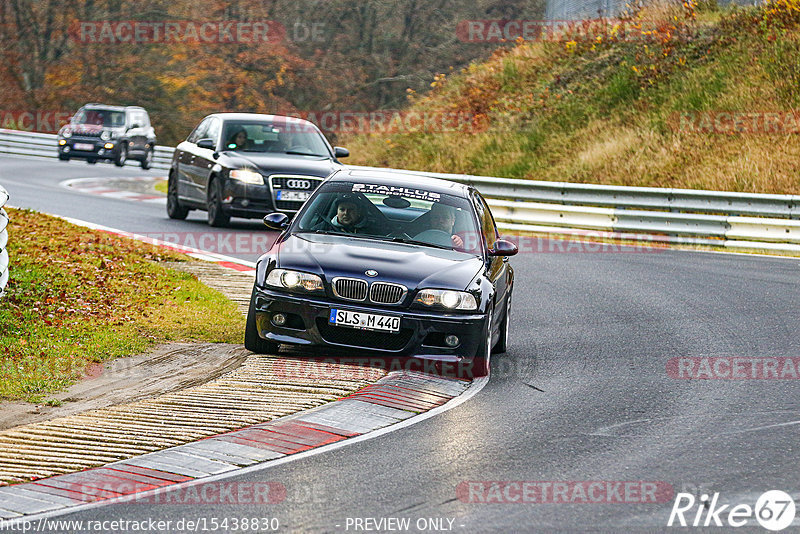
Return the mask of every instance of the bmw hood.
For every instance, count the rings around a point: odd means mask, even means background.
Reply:
[[[324,178],[328,177],[333,171],[342,167],[330,158],[322,157],[300,156],[283,154],[226,152],[224,154],[227,160],[226,164],[232,168],[253,168],[265,175],[270,175],[275,173],[314,176]]]
[[[273,252],[277,260],[277,267],[299,270],[318,274],[329,283],[334,277],[343,276],[400,283],[412,290],[424,288],[436,288],[465,290],[483,267],[483,260],[475,255],[456,251],[353,237],[316,234],[295,234],[276,244]],[[367,270],[377,271],[377,276],[371,278],[364,275]]]

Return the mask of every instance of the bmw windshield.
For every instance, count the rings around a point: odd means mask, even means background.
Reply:
[[[391,187],[379,184],[352,182],[330,182],[323,185],[299,215],[292,228],[293,234],[301,232],[350,236],[392,241],[474,253],[480,252],[480,237],[469,201],[462,197],[415,188]]]

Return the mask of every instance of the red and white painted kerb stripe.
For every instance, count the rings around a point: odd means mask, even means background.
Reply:
[[[170,487],[187,488],[197,484],[205,486],[201,491],[185,491],[187,504],[206,497],[214,499],[224,498],[226,504],[252,504],[259,495],[263,503],[281,502],[285,497],[285,487],[279,482],[265,482],[256,488],[222,487],[211,477],[266,462],[280,460],[295,454],[365,435],[405,421],[430,410],[443,409],[445,405],[463,394],[475,383],[484,384],[485,378],[473,383],[463,380],[428,376],[421,373],[401,371],[391,373],[374,384],[345,398],[299,414],[221,434],[187,444],[151,453],[80,472],[56,476],[0,488],[0,520],[13,520],[34,514],[53,513],[84,504],[123,498],[145,503],[180,503],[183,497],[165,496]]]
[[[194,258],[215,263],[223,267],[243,272],[254,272],[256,263],[220,254],[205,251],[196,248],[169,242],[153,238],[148,236],[125,231],[73,218],[56,216],[66,221],[76,225],[132,239],[149,244],[158,246],[183,253]]]
[[[166,205],[166,195],[155,193],[140,193],[114,188],[108,186],[109,178],[77,178],[63,181],[59,185],[74,190],[89,194],[112,198]],[[164,178],[158,177],[127,177],[119,179],[133,182],[154,184],[164,180]]]

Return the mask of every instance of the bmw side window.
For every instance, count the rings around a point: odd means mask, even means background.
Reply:
[[[492,248],[495,242],[498,238],[498,233],[496,225],[488,206],[482,196],[476,193],[475,197],[477,210],[480,220],[481,230],[485,239],[487,248]]]

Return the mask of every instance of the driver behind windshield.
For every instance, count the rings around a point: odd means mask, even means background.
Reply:
[[[237,127],[231,134],[228,142],[226,146],[230,149],[239,150],[247,148],[248,144],[248,136],[246,130],[242,127]]]
[[[448,235],[453,246],[457,248],[463,248],[464,243],[462,238],[453,232],[454,225],[456,220],[456,215],[454,207],[439,203],[434,203],[431,207],[429,212],[430,228],[414,237],[428,242],[432,236],[435,241],[435,234],[428,233],[432,231],[444,232]]]

